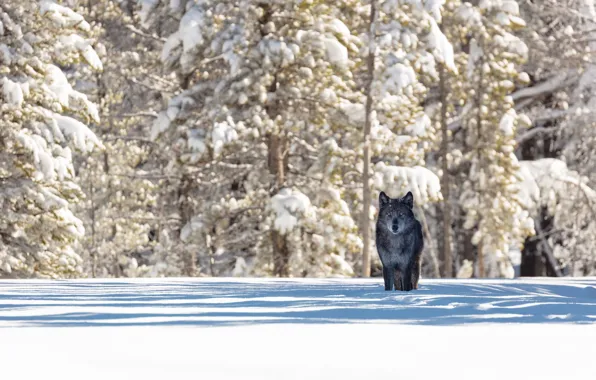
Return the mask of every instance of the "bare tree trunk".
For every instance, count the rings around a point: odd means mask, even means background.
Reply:
[[[542,245],[545,262],[548,264],[550,271],[554,276],[558,277],[562,277],[562,274],[560,270],[553,250],[549,243],[547,238],[544,237],[540,240]],[[536,231],[539,235],[544,236],[544,232],[541,227],[540,223],[536,223]]]
[[[425,243],[425,251],[427,252],[431,259],[433,267],[433,273],[436,278],[440,278],[440,268],[436,253],[431,243]],[[423,232],[427,241],[430,242],[432,238],[424,212],[420,207],[417,207],[418,211],[418,216],[420,219],[423,228]]]
[[[178,212],[180,218],[180,222],[177,231],[177,235],[178,239],[177,242],[184,255],[184,272],[187,277],[194,277],[196,274],[196,253],[193,249],[188,249],[187,245],[182,241],[181,236],[182,230],[186,224],[192,219],[192,211],[188,201],[190,194],[191,187],[191,182],[187,175],[183,174],[180,183],[177,196]]]
[[[286,156],[285,152],[286,148],[286,139],[282,136],[278,134],[269,134],[268,153],[268,162],[269,170],[275,179],[273,188],[277,191],[283,187],[285,180],[285,171],[286,167],[284,157]],[[290,253],[285,235],[272,228],[271,233],[273,252],[274,276],[285,277],[289,276],[289,261]]]
[[[476,249],[472,242],[473,233],[469,230],[464,230],[466,229],[461,228],[461,245],[463,248],[463,260],[469,260],[470,262],[474,262],[476,255],[475,251]]]
[[[477,118],[478,138],[483,137],[482,118],[482,99],[483,93],[482,89],[484,76],[483,63],[484,63],[482,57],[479,65],[480,69],[480,73],[477,92],[477,96],[476,103],[478,110],[477,114]],[[485,277],[484,255],[482,243],[482,239],[478,244],[477,252],[477,256],[478,270],[477,277],[481,278]],[[480,156],[480,153],[475,153],[479,156],[480,166],[483,170],[485,163]]]
[[[442,134],[441,150],[442,162],[442,168],[443,174],[441,180],[441,188],[444,200],[442,213],[443,221],[443,243],[441,255],[442,267],[441,275],[446,278],[453,278],[452,243],[451,245],[452,227],[451,215],[450,192],[450,177],[447,157],[449,152],[449,140],[447,120],[447,92],[446,75],[444,65],[440,63],[439,67],[440,83],[441,111],[441,115],[440,119]]]
[[[561,277],[563,274],[554,255],[553,249],[548,241],[547,232],[553,228],[552,223],[552,218],[547,216],[547,212],[544,207],[540,212],[539,217],[535,219],[535,226],[537,235],[532,238],[526,239],[522,253],[522,260],[520,270],[520,275],[524,277],[545,276],[550,276]]]
[[[367,60],[367,69],[369,77],[366,92],[365,119],[363,142],[363,173],[362,177],[363,191],[363,206],[361,223],[361,227],[363,239],[362,271],[362,277],[370,277],[371,267],[370,256],[370,210],[371,200],[370,177],[370,141],[371,125],[372,99],[372,86],[374,78],[375,60],[375,33],[376,1],[372,0],[371,4],[369,32],[369,52]]]
[[[280,132],[273,132],[268,135],[267,147],[268,145],[268,166],[269,172],[273,178],[271,189],[272,196],[285,186],[285,177],[288,165],[287,145],[288,145],[286,137]],[[273,271],[275,276],[284,277],[289,276],[289,263],[290,253],[287,241],[286,236],[272,228],[271,233],[273,264]],[[272,14],[270,7],[266,4],[262,4],[263,14],[259,21],[260,25],[265,25],[271,20]],[[269,104],[265,107],[267,114],[271,120],[275,119],[280,111],[279,105],[275,103]],[[275,75],[267,92],[275,93],[279,84]],[[262,31],[261,37],[266,37]]]
[[[480,278],[484,278],[485,276],[485,269],[484,262],[483,249],[482,245],[479,245],[477,251],[478,255],[477,259],[478,265],[478,270],[477,277]]]
[[[91,261],[91,269],[92,277],[96,279],[97,261],[97,257],[96,234],[96,217],[94,197],[94,192],[93,181],[90,182],[89,189],[89,196],[91,203],[91,210],[90,214],[91,224],[91,247],[90,251]]]
[[[274,275],[280,277],[289,277],[289,256],[290,256],[288,247],[286,237],[277,231],[272,229],[271,236],[273,244],[274,253],[273,257],[274,269]]]
[[[472,243],[473,232],[471,230],[464,228],[466,213],[462,208],[461,204],[458,201],[455,211],[456,215],[455,222],[455,229],[454,236],[456,248],[455,255],[458,256],[456,276],[465,260],[469,261],[473,265],[475,261],[476,254],[475,250],[476,248]],[[460,139],[464,152],[469,152],[470,148],[467,142],[470,131],[462,127]],[[453,175],[456,179],[456,182],[463,181],[469,174],[469,166],[465,170],[463,166],[459,166],[457,173]]]
[[[189,199],[192,188],[192,182],[188,175],[183,173],[179,184],[177,197],[176,201],[178,206],[178,214],[180,218],[180,223],[177,230],[177,245],[182,252],[184,264],[184,272],[186,276],[191,277],[196,276],[197,267],[196,263],[197,257],[195,250],[188,249],[188,245],[183,242],[181,238],[182,229],[192,218],[192,211],[190,204]],[[190,85],[190,76],[179,76],[178,78],[181,90],[187,90]]]
[[[206,247],[208,251],[209,257],[209,266],[210,276],[215,277],[214,265],[215,263],[214,258],[217,250],[214,244],[214,242],[210,234],[206,232],[205,237],[206,243]],[[216,235],[216,229],[215,227],[210,231],[215,237]]]
[[[91,179],[89,186],[89,196],[91,203],[91,213],[90,217],[91,221],[91,248],[90,252],[91,260],[91,270],[93,279],[97,277],[98,252],[97,241],[97,233],[96,228],[97,224],[96,215],[97,207],[100,207],[95,202],[95,188],[93,179]],[[107,92],[102,73],[97,73],[95,76],[96,83],[98,91],[97,95],[98,99],[98,104],[103,104],[102,100],[105,99]],[[105,149],[103,152],[103,170],[106,175],[110,175],[109,170],[110,170],[108,153]],[[112,128],[112,118],[110,114],[108,120],[110,131]],[[110,182],[108,182],[106,191],[110,193]],[[89,11],[91,11],[92,7],[91,1],[89,1],[88,6]],[[100,129],[100,132],[104,132],[104,129]]]

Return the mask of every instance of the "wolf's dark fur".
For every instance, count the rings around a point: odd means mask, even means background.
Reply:
[[[421,225],[413,214],[413,196],[410,191],[402,198],[394,199],[390,198],[382,191],[379,197],[379,212],[376,225],[376,242],[377,250],[383,265],[383,274],[385,286],[385,290],[401,290],[406,291],[417,289],[420,272],[420,259],[424,244]]]

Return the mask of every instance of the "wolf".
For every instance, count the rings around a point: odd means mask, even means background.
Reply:
[[[383,266],[383,276],[386,291],[394,290],[407,291],[417,289],[420,273],[420,262],[424,243],[421,225],[414,215],[413,210],[414,201],[412,193],[408,192],[404,197],[395,199],[389,197],[382,191],[379,196],[379,211],[376,223],[376,247]]]

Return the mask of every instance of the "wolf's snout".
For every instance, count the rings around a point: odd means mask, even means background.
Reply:
[[[396,218],[395,217],[392,221],[391,229],[393,233],[399,232],[398,231],[398,219]]]

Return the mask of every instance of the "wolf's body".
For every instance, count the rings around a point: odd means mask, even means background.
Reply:
[[[379,213],[376,225],[376,242],[377,250],[383,265],[383,274],[385,286],[385,290],[402,290],[406,291],[417,289],[420,272],[420,261],[424,243],[423,242],[422,229],[420,224],[413,215],[413,197],[411,192],[402,198],[396,199],[390,198],[382,191],[379,197]]]

